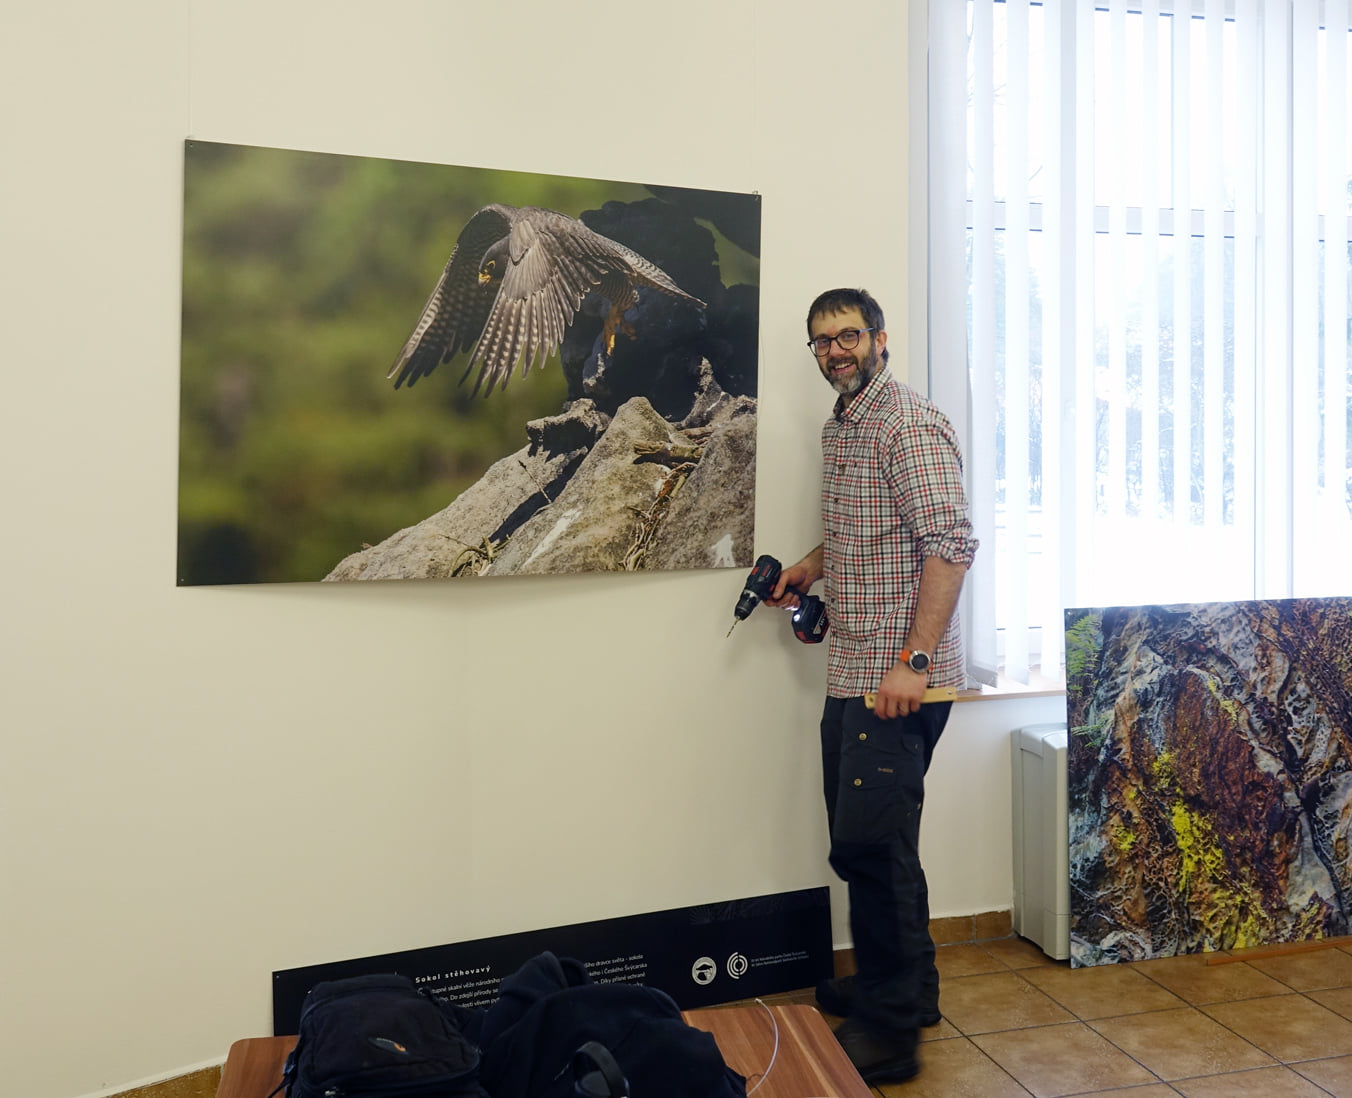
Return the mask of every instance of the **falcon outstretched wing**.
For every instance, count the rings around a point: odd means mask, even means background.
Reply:
[[[478,340],[493,304],[495,287],[481,285],[478,277],[481,260],[491,246],[506,236],[510,228],[512,208],[493,205],[478,210],[465,225],[436,285],[429,297],[412,332],[387,375],[395,378],[395,389],[406,383],[410,386],[460,351],[467,351]]]
[[[419,320],[387,377],[397,377],[394,385],[411,384],[460,351],[472,350],[464,377],[478,366],[474,392],[486,383],[485,394],[506,383],[519,360],[522,375],[558,349],[586,294],[599,289],[611,302],[608,336],[622,312],[637,299],[637,287],[647,285],[669,295],[704,304],[681,290],[660,268],[626,247],[591,230],[581,222],[549,209],[492,204],[481,209],[467,223]]]
[[[522,377],[535,364],[556,351],[586,294],[597,288],[612,264],[602,238],[578,221],[549,210],[527,207],[517,210],[508,239],[485,254],[485,263],[500,262],[490,276],[501,280],[494,303],[466,372],[479,365],[474,391],[486,382],[485,395],[509,379],[512,369],[520,359]]]

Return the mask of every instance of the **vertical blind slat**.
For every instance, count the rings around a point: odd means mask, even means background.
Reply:
[[[1326,0],[1324,33],[1326,85],[1320,99],[1326,111],[1324,130],[1319,140],[1327,158],[1325,178],[1324,220],[1325,232],[1324,328],[1325,358],[1324,363],[1325,395],[1324,509],[1332,522],[1339,522],[1347,513],[1347,461],[1348,279],[1348,159],[1345,139],[1348,131],[1347,102],[1348,0]],[[1336,526],[1326,534],[1332,538]]]
[[[1224,495],[1223,468],[1227,448],[1222,423],[1227,399],[1224,390],[1224,358],[1226,347],[1224,319],[1224,230],[1226,149],[1223,140],[1225,133],[1223,104],[1228,101],[1222,61],[1225,25],[1224,0],[1206,0],[1204,68],[1197,85],[1205,97],[1205,146],[1204,280],[1202,420],[1203,517],[1206,528],[1213,531],[1222,524]]]
[[[1172,429],[1168,444],[1172,461],[1173,518],[1176,526],[1185,526],[1190,519],[1192,434],[1190,388],[1192,349],[1192,217],[1190,156],[1191,150],[1191,21],[1185,5],[1182,15],[1177,12],[1172,16],[1171,55],[1173,103],[1173,170],[1170,196],[1173,215],[1173,304],[1171,353]]]
[[[1006,135],[1005,328],[1005,402],[1006,554],[1007,577],[1005,670],[1010,679],[1027,683],[1029,676],[1028,611],[1027,584],[1018,580],[1029,568],[1028,536],[1029,478],[1029,416],[1028,233],[1027,180],[1029,20],[1028,0],[1006,0],[1007,36]]]
[[[1257,317],[1256,198],[1257,163],[1255,130],[1251,125],[1237,124],[1235,145],[1234,316],[1234,437],[1237,443],[1234,470],[1234,525],[1237,530],[1253,530],[1257,455],[1255,423],[1255,389],[1256,323],[1248,319]],[[1236,0],[1236,116],[1241,121],[1259,118],[1258,85],[1252,74],[1259,73],[1257,0]]]
[[[970,146],[973,176],[971,195],[971,333],[973,362],[987,369],[995,361],[994,330],[994,152],[993,145],[994,93],[993,64],[993,12],[983,3],[973,6],[970,35],[973,66]],[[999,582],[993,567],[996,557],[995,495],[989,491],[971,501],[974,525],[987,553],[992,581]],[[992,440],[996,437],[995,410],[991,385],[973,385],[971,393],[972,438]],[[996,460],[992,445],[975,446],[968,456],[974,483],[990,486],[996,484]],[[990,640],[995,640],[996,598],[993,590],[978,610],[991,618]]]
[[[1317,172],[1306,170],[1293,172],[1291,187],[1292,231],[1292,409],[1297,414],[1318,407],[1318,247],[1319,229]],[[1318,5],[1316,0],[1295,0],[1292,10],[1292,164],[1312,165],[1318,162],[1316,123],[1318,112]],[[1306,516],[1315,510],[1319,443],[1319,431],[1295,429],[1292,433],[1292,498],[1295,517]],[[1300,569],[1303,549],[1297,540],[1295,566]]]
[[[1041,545],[1045,583],[1035,613],[1034,625],[1040,626],[1041,665],[1045,668],[1062,666],[1064,642],[1060,610],[1068,593],[1070,578],[1062,564],[1062,498],[1065,485],[1061,422],[1063,404],[1061,370],[1067,348],[1073,346],[1073,336],[1065,331],[1074,311],[1064,306],[1063,295],[1067,292],[1062,259],[1069,235],[1064,231],[1065,187],[1062,119],[1067,112],[1066,87],[1071,82],[1063,79],[1068,56],[1062,40],[1061,0],[1048,0],[1043,7],[1044,94],[1042,101],[1044,131],[1050,138],[1044,143],[1043,166],[1044,179],[1042,288],[1043,292],[1043,388],[1042,477],[1043,534]]]
[[[1100,264],[1096,273],[1101,283],[1095,299],[1102,304],[1101,321],[1106,325],[1108,337],[1105,396],[1107,416],[1106,468],[1102,470],[1102,506],[1109,517],[1124,515],[1127,489],[1127,429],[1126,334],[1125,295],[1112,289],[1127,271],[1126,242],[1126,206],[1123,179],[1126,167],[1122,155],[1124,141],[1120,138],[1105,142],[1097,163],[1103,174],[1097,185],[1096,203],[1108,206],[1108,228],[1106,240],[1096,233],[1096,243],[1107,251],[1107,262]],[[1106,132],[1123,136],[1126,132],[1126,81],[1125,68],[1126,0],[1110,0],[1108,20],[1096,19],[1096,33],[1107,35],[1106,51],[1109,59],[1106,72],[1096,73],[1096,100],[1107,93],[1109,124]]]
[[[931,185],[925,189],[929,212],[927,268],[930,280],[926,329],[923,341],[929,347],[929,388],[933,398],[949,415],[957,430],[966,460],[964,473],[978,538],[987,546],[994,544],[993,530],[983,523],[989,512],[978,505],[986,492],[978,490],[973,462],[977,459],[970,410],[970,364],[967,326],[968,304],[968,132],[967,5],[942,4],[928,10],[928,44],[935,63],[927,68],[928,157]],[[978,554],[960,598],[969,680],[994,686],[998,681],[997,633],[994,601],[988,595],[993,588],[992,554],[986,550]]]
[[[1091,94],[1094,73],[1092,14],[1073,0],[1067,0],[1065,14],[1075,20],[1068,30],[1073,46],[1075,84],[1069,96],[1074,112],[1073,142],[1068,159],[1066,177],[1069,185],[1071,238],[1066,251],[1071,254],[1064,272],[1073,309],[1071,316],[1073,351],[1063,362],[1063,391],[1070,396],[1072,452],[1073,500],[1065,511],[1066,526],[1074,531],[1070,550],[1062,559],[1069,562],[1090,559],[1093,553],[1093,521],[1096,510],[1094,462],[1092,458],[1096,448],[1096,413],[1093,377],[1083,378],[1081,365],[1094,363],[1094,306],[1090,295],[1078,291],[1082,272],[1092,272],[1095,224],[1093,185],[1096,148]],[[1085,595],[1091,602],[1097,597],[1091,589]]]
[[[1263,93],[1261,179],[1264,216],[1261,263],[1262,285],[1263,345],[1259,365],[1255,437],[1263,438],[1264,452],[1289,456],[1292,451],[1292,399],[1290,381],[1293,354],[1292,217],[1293,151],[1291,137],[1292,34],[1289,6],[1263,5],[1262,77]],[[1255,528],[1257,598],[1281,597],[1291,591],[1294,502],[1289,486],[1290,473],[1285,462],[1263,461],[1257,473],[1256,509],[1261,517]]]
[[[1158,0],[1145,0],[1141,10],[1141,149],[1140,168],[1142,277],[1141,322],[1141,515],[1154,521],[1160,515],[1159,348],[1160,301],[1159,294],[1160,238],[1159,148],[1162,140],[1159,131],[1159,50],[1160,6]]]

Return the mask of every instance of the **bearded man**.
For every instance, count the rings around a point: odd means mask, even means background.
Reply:
[[[918,848],[925,775],[952,702],[923,702],[927,687],[965,685],[964,657],[956,608],[962,583],[977,548],[967,511],[959,449],[951,424],[935,406],[890,374],[883,310],[865,290],[837,289],[819,295],[807,313],[808,346],[838,399],[823,429],[822,543],[782,573],[768,605],[796,605],[795,594],[824,579],[829,629],[827,695],[821,722],[823,784],[831,837],[830,865],[848,886],[856,974],[820,984],[817,999],[828,1012],[846,1018],[835,1033],[866,1082],[900,1081],[918,1073],[918,1028],[939,1022],[938,978],[929,928],[928,894]]]

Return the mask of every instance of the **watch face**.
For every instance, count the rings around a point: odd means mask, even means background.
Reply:
[[[909,660],[909,665],[911,669],[917,672],[922,672],[928,669],[931,661],[929,656],[923,652],[916,651],[911,653]]]

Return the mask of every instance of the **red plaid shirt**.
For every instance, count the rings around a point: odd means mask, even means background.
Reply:
[[[823,429],[823,561],[829,624],[828,695],[849,698],[876,690],[904,646],[915,611],[923,560],[929,555],[970,566],[976,550],[963,487],[961,457],[953,428],[943,413],[909,387],[897,382],[884,366],[849,405],[840,399]],[[930,685],[963,687],[965,672],[960,626],[956,612],[933,656]]]

